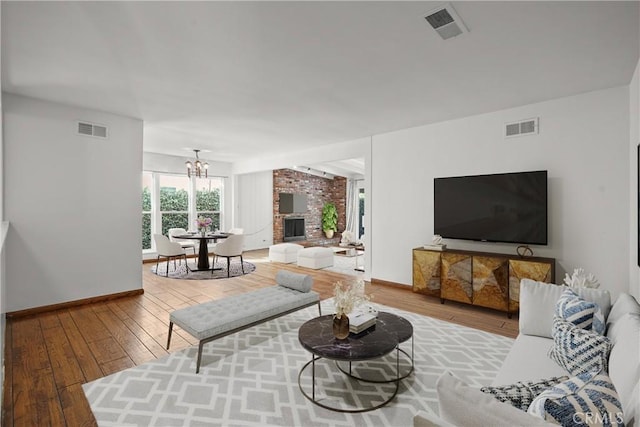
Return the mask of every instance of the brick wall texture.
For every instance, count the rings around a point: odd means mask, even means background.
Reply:
[[[325,239],[321,224],[321,214],[324,203],[332,201],[336,206],[338,213],[338,234],[346,228],[346,185],[347,179],[343,177],[337,177],[329,179],[290,169],[273,170],[273,231],[274,243],[283,243],[283,219],[289,217],[305,217],[305,224],[306,240],[321,240]],[[307,213],[279,214],[279,193],[307,194]]]

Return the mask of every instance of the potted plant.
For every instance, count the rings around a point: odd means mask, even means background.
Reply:
[[[324,204],[322,211],[322,228],[327,238],[332,238],[335,231],[337,231],[337,226],[338,216],[337,209],[334,203],[328,202]]]

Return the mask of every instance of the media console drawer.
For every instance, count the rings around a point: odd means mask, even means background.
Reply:
[[[555,259],[538,257],[522,257],[514,255],[456,250],[435,251],[416,247],[413,251],[413,292],[440,297],[442,301],[451,300],[505,311],[510,316],[519,309],[519,294],[520,280],[524,278],[551,283],[555,281]]]

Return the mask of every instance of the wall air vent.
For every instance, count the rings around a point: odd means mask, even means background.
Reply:
[[[539,118],[535,117],[537,118],[532,118],[515,122],[505,124],[504,129],[504,134],[505,138],[528,135],[538,134],[539,130]]]
[[[457,14],[451,5],[448,3],[430,11],[424,17],[425,19],[438,34],[443,39],[448,39],[468,32],[469,31],[462,20]]]
[[[87,122],[78,122],[77,133],[81,135],[97,137],[102,138],[107,138],[108,134],[106,126],[91,123]]]

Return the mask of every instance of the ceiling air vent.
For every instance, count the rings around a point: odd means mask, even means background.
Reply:
[[[505,124],[504,131],[505,138],[535,134],[539,133],[538,132],[539,126],[539,118],[533,118],[524,120]]]
[[[103,138],[107,138],[108,134],[107,133],[107,127],[102,125],[95,124],[87,122],[78,122],[78,126],[77,130],[78,134],[83,135],[96,137]]]
[[[448,39],[468,32],[468,30],[461,19],[450,4],[446,4],[444,5],[432,10],[424,17],[434,30],[439,34],[442,39]]]

